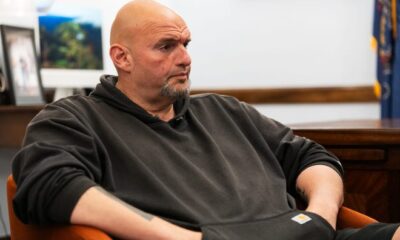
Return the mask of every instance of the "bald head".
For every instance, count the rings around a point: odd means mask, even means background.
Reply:
[[[187,51],[187,47],[191,39],[191,34],[183,19],[170,9],[154,1],[148,0],[135,0],[123,6],[117,15],[112,26],[111,37],[110,56],[118,73],[118,80],[116,87],[119,89],[133,101],[145,108],[144,104],[151,108],[155,105],[169,106],[177,97],[185,94],[189,91],[190,83],[189,77],[191,66],[191,58]]]
[[[178,15],[173,11],[165,6],[155,1],[149,0],[135,0],[128,3],[121,8],[117,14],[111,29],[110,44],[119,43],[123,44],[127,40],[132,40],[132,38],[136,33],[152,23],[170,19],[175,18],[179,18],[183,22],[179,15]]]

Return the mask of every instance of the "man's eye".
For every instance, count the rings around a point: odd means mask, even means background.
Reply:
[[[172,44],[164,44],[166,45],[162,45],[160,48],[160,50],[164,51],[168,51],[172,49],[174,45]]]

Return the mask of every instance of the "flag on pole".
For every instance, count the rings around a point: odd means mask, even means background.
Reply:
[[[394,28],[394,51],[393,71],[392,92],[392,118],[400,118],[400,0],[394,0],[392,4],[392,16]]]
[[[400,0],[375,0],[374,13],[374,20],[372,45],[377,54],[377,80],[375,88],[377,94],[380,99],[381,111],[381,118],[396,118],[400,117],[400,41],[398,34],[399,19],[400,15],[398,10]]]

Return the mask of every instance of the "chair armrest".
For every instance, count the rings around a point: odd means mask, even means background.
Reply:
[[[37,225],[25,224],[18,219],[15,215],[14,210],[12,206],[12,199],[15,194],[16,190],[16,184],[11,175],[9,175],[7,183],[7,195],[9,215],[10,222],[11,238],[14,240],[27,240],[25,239],[34,240],[111,240],[111,238],[105,233],[100,230],[91,227],[79,225],[63,225],[41,226]]]
[[[337,229],[350,228],[359,228],[372,223],[376,223],[378,221],[374,219],[369,217],[368,216],[358,212],[346,207],[342,206],[339,211],[338,216],[337,225]]]
[[[51,238],[49,239],[60,240],[111,240],[111,238],[104,232],[95,228],[79,225],[73,225],[69,226],[54,226],[49,229],[50,231]]]

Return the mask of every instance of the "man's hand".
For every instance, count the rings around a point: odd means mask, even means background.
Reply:
[[[338,211],[343,202],[343,183],[341,177],[336,171],[329,167],[324,165],[315,165],[305,169],[299,176],[297,180],[297,188],[299,192],[304,198],[308,202],[308,206],[306,210],[318,214],[330,223],[333,228],[336,229],[336,224]]]

